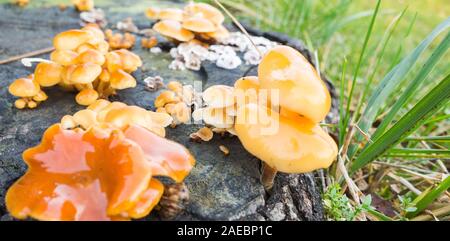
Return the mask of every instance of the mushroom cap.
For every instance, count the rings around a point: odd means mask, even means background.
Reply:
[[[158,18],[162,20],[168,19],[171,20],[182,21],[183,19],[183,10],[174,8],[164,8],[159,11]]]
[[[86,109],[76,112],[73,116],[73,120],[84,129],[88,129],[98,123],[97,118],[97,113],[91,110]]]
[[[134,53],[128,50],[124,49],[121,49],[119,50],[112,51],[120,56],[121,60],[121,66],[123,70],[130,73],[135,71],[140,67],[143,65],[142,61],[140,57]]]
[[[76,58],[78,57],[78,53],[74,51],[70,50],[56,50],[52,52],[50,56],[51,61],[52,61],[64,66],[68,66],[71,65],[76,64]]]
[[[157,20],[159,15],[160,9],[161,8],[152,7],[148,7],[150,8],[146,9],[145,14],[148,18]]]
[[[95,127],[86,131],[78,129],[70,130],[65,130],[59,125],[53,125],[45,132],[41,143],[37,146],[26,150],[23,155],[25,161],[29,167],[25,175],[9,188],[6,197],[6,205],[9,211],[14,217],[23,219],[29,216],[39,220],[106,220],[140,218],[148,214],[158,202],[163,192],[163,186],[156,179],[152,179],[153,168],[157,171],[146,157],[141,147],[135,142],[125,137],[123,133],[118,131],[108,131]],[[153,137],[152,133],[139,131],[143,138],[147,134]],[[166,163],[172,163],[167,154],[160,158],[167,158]],[[178,164],[178,157],[172,162]],[[163,147],[166,142],[157,144]]]
[[[211,37],[217,40],[225,39],[229,37],[230,33],[229,32],[223,25],[219,25],[215,31],[207,33],[205,34],[209,37]]]
[[[175,92],[168,90],[164,90],[166,91],[162,91],[156,98],[154,102],[154,104],[156,108],[163,107],[167,104],[170,103],[179,102],[180,100],[180,99]]]
[[[172,123],[173,119],[169,114],[165,113],[148,111],[148,113],[150,116],[154,124],[156,124],[162,127],[166,127],[170,125]]]
[[[189,4],[184,8],[184,12],[185,16],[197,16],[205,18],[217,25],[219,25],[223,23],[225,18],[223,14],[216,8],[208,4],[204,3],[193,3],[193,2]]]
[[[81,30],[89,32],[93,35],[93,39],[89,42],[92,44],[96,44],[102,41],[104,41],[105,37],[105,35],[98,25],[94,23],[90,23],[81,28]]]
[[[53,44],[56,50],[75,50],[82,44],[90,41],[94,39],[94,37],[92,33],[87,31],[75,29],[71,30],[70,30],[57,34],[53,40]]]
[[[32,97],[38,94],[40,90],[40,88],[39,84],[35,81],[34,80],[32,76],[28,76],[30,77],[20,78],[15,80],[8,88],[9,93],[15,96],[20,97]]]
[[[226,110],[226,108],[215,108],[208,107],[204,108],[196,109],[192,114],[192,118],[196,121],[202,120],[207,124],[218,128],[229,129],[227,128],[232,128],[234,123],[234,117],[227,115]]]
[[[106,67],[110,73],[114,72],[120,69],[122,69],[122,60],[120,55],[114,51],[111,51],[105,55],[106,61],[105,66],[106,64]]]
[[[315,69],[301,53],[291,47],[285,46],[277,46],[270,50],[263,58],[258,68],[258,75],[261,88],[271,90],[278,90],[280,98],[279,100],[280,106],[303,115],[317,123],[323,120],[329,111],[331,106],[331,100],[329,92],[326,86],[317,73]]]
[[[214,32],[218,30],[218,29],[214,24],[213,22],[201,17],[197,17],[195,16],[193,17],[188,17],[183,20],[182,25],[183,28],[189,30],[193,32],[202,33]]]
[[[110,101],[103,99],[97,99],[96,101],[88,106],[87,109],[91,110],[97,113],[109,106],[111,103]]]
[[[136,81],[134,77],[128,73],[122,70],[118,70],[110,74],[111,75],[109,80],[112,88],[121,90],[122,89],[133,88],[137,85]]]
[[[206,127],[201,127],[197,132],[192,135],[193,137],[197,137],[204,141],[210,141],[213,137],[213,132],[210,128]]]
[[[60,64],[52,62],[40,62],[36,67],[34,74],[34,79],[40,86],[47,87],[53,86],[57,84],[62,80],[62,76],[63,68]]]
[[[202,94],[202,97],[208,107],[217,108],[221,108],[234,105],[235,101],[232,87],[224,85],[213,85],[205,90]]]
[[[151,130],[153,123],[151,116],[147,112],[147,110],[137,106],[124,106],[124,107],[112,109],[106,115],[104,121],[111,124],[116,127],[122,129],[130,125],[138,125]]]
[[[88,49],[81,53],[80,53],[76,59],[77,64],[91,63],[99,65],[103,65],[104,64],[106,60],[104,54],[94,49]]]
[[[86,84],[91,83],[100,75],[102,71],[102,67],[100,65],[91,63],[84,63],[86,64],[75,65],[71,68],[67,69],[66,73],[66,77],[68,81],[72,84]]]
[[[182,42],[186,42],[191,40],[194,39],[195,35],[190,31],[183,28],[180,22],[173,20],[162,20],[154,25],[153,28],[155,31],[166,37],[174,39]]]
[[[238,110],[236,122],[234,126],[236,133],[246,150],[260,159],[273,168],[286,173],[301,173],[310,172],[317,169],[329,167],[334,160],[337,154],[337,146],[333,139],[318,126],[310,120],[299,115],[295,118],[290,118],[286,117],[259,105],[251,103],[240,107]]]
[[[76,96],[76,102],[81,105],[87,106],[93,104],[97,100],[99,96],[98,92],[93,89],[83,89],[83,90],[79,92]]]

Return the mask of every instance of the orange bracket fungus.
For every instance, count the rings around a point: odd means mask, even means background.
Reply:
[[[251,95],[246,94],[244,101],[239,101],[234,128],[238,137],[245,148],[252,154],[261,159],[264,163],[262,182],[267,191],[271,189],[277,171],[288,173],[303,173],[330,166],[337,154],[337,146],[331,137],[317,124],[324,119],[330,108],[330,95],[326,87],[311,64],[295,49],[285,46],[278,46],[269,51],[263,58],[258,69],[258,77],[238,80],[235,86],[237,90],[242,90],[246,93],[260,93],[264,90],[271,92],[275,91],[279,92],[279,100],[270,99],[265,103],[251,101]],[[279,111],[270,108],[268,102],[279,102]]]
[[[70,30],[57,34],[53,41],[55,49],[50,55],[50,60],[38,59],[24,59],[23,63],[30,67],[32,61],[36,61],[40,62],[36,67],[33,78],[22,78],[17,80],[12,83],[9,89],[11,94],[21,98],[14,103],[17,108],[35,108],[39,102],[45,101],[47,97],[41,89],[43,87],[49,87],[57,85],[65,90],[78,92],[75,99],[78,104],[87,106],[93,103],[100,98],[107,98],[118,90],[136,87],[136,79],[130,74],[142,66],[142,62],[139,56],[125,49],[109,51],[110,45],[105,40],[105,36],[101,29],[95,24],[88,24],[82,28]],[[26,92],[19,90],[24,85],[30,86]]]
[[[65,116],[61,123],[56,124],[47,129],[40,144],[23,152],[23,158],[28,167],[27,172],[9,188],[6,197],[6,206],[12,216],[21,219],[31,217],[40,220],[127,220],[141,218],[149,214],[161,199],[167,201],[169,197],[163,198],[164,186],[156,177],[167,176],[180,184],[189,173],[196,161],[186,148],[177,143],[168,140],[152,130],[154,126],[165,126],[170,115],[151,112],[135,106],[128,106],[119,102],[111,103],[105,100],[97,100],[94,104],[72,116]]]
[[[146,12],[146,16],[151,19],[158,21],[153,28],[155,31],[175,42],[188,42],[194,39],[211,42],[215,42],[229,36],[228,30],[223,26],[224,18],[223,14],[216,8],[206,3],[197,3],[191,2],[182,9],[168,8],[164,9],[154,8],[149,8]]]

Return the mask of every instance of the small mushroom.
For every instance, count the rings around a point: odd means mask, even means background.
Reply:
[[[217,27],[214,24],[214,23],[205,18],[199,17],[193,16],[195,17],[188,17],[183,20],[182,27],[193,32],[200,33],[204,33],[213,32],[217,31]]]
[[[213,22],[216,25],[221,25],[224,21],[224,15],[216,8],[208,4],[204,3],[198,3],[190,2],[184,9],[184,16],[187,17],[192,16],[196,16],[201,17]]]
[[[230,35],[229,31],[222,25],[219,25],[215,31],[210,32],[206,33],[207,36],[216,40],[222,40],[228,38]]]
[[[144,48],[150,49],[154,47],[158,44],[158,42],[156,38],[156,37],[153,36],[149,38],[142,38],[141,42],[141,46]]]
[[[164,90],[166,91],[162,91],[159,96],[155,99],[154,103],[156,108],[163,107],[167,104],[170,103],[180,102],[180,99],[176,94],[175,92],[168,90]]]
[[[52,52],[50,56],[51,61],[52,61],[64,66],[68,66],[71,65],[76,64],[76,58],[77,58],[79,54],[77,52],[70,50],[56,50]]]
[[[36,102],[32,101],[32,98],[40,93],[41,90],[39,84],[35,81],[34,80],[32,75],[28,77],[16,79],[8,88],[9,93],[15,96],[20,97],[24,101],[17,101],[16,100],[15,105],[18,109],[23,109],[26,105],[30,108],[35,108],[36,106]],[[31,104],[27,103],[31,102]]]
[[[104,54],[97,50],[93,49],[88,49],[86,50],[80,54],[79,54],[75,60],[76,63],[79,64],[91,63],[93,64],[102,65],[104,64],[106,60]]]
[[[195,140],[200,139],[203,141],[207,142],[211,140],[213,137],[213,133],[211,129],[207,127],[202,127],[196,132],[191,134],[190,137],[190,138]]]
[[[34,79],[40,86],[44,87],[48,87],[53,86],[57,84],[62,80],[61,76],[63,71],[63,67],[59,64],[51,62],[50,63],[46,62],[40,62],[36,67],[34,74]]]
[[[76,97],[76,102],[81,105],[87,106],[93,104],[99,97],[98,92],[93,89],[92,89],[86,88],[88,89],[84,89],[77,94]]]
[[[229,86],[221,85],[213,85],[205,90],[202,94],[202,97],[208,107],[217,108],[221,108],[229,106],[234,105],[235,101],[234,99],[233,88]]]
[[[180,21],[180,23],[183,19],[183,11],[179,9],[173,8],[166,8],[162,9],[153,7],[146,9],[146,16],[151,19],[156,20],[171,20]]]
[[[196,121],[198,121],[203,120],[206,124],[219,128],[227,129],[232,127],[234,123],[234,119],[233,117],[226,114],[226,109],[224,108],[215,108],[208,107],[204,108],[196,109],[192,114],[192,118]]]
[[[181,23],[177,21],[173,20],[162,20],[157,23],[153,26],[153,30],[170,39],[174,39],[181,42],[186,42],[191,40],[195,37],[193,33],[190,31],[183,28]]]
[[[229,155],[230,151],[229,150],[226,146],[222,145],[220,145],[219,148],[224,154],[225,156]]]
[[[132,88],[136,86],[136,81],[134,77],[128,73],[123,70],[119,70],[112,73],[111,74],[109,81],[112,88],[121,90],[122,89]]]
[[[53,40],[53,44],[56,50],[75,50],[81,45],[95,39],[92,33],[86,31],[75,29],[71,30],[70,30],[57,34]]]
[[[102,71],[102,67],[100,65],[96,64],[88,63],[84,63],[86,64],[74,65],[72,67],[66,71],[65,79],[66,78],[70,84],[90,84],[100,75]]]

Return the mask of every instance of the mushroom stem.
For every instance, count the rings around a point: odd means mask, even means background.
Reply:
[[[74,84],[75,88],[79,91],[82,91],[84,88],[85,87],[81,84]]]
[[[272,189],[274,182],[275,177],[278,171],[274,168],[271,167],[264,162],[263,162],[261,178],[261,183],[263,184],[264,188],[266,191],[270,191]]]
[[[96,88],[97,91],[100,97],[104,96],[103,95],[103,92],[107,83],[108,82],[102,81],[100,80]]]
[[[108,85],[107,89],[106,87],[102,94],[102,97],[106,99],[111,95],[113,95],[115,93],[115,89],[113,88],[109,85]]]
[[[189,199],[189,192],[184,182],[180,182],[182,183],[177,183],[173,184],[165,185],[165,189],[157,208],[159,211],[159,215],[162,219],[167,220],[172,219],[182,212],[185,206]]]
[[[84,86],[84,89],[94,89],[93,86],[93,84],[91,83],[86,84],[82,85]]]

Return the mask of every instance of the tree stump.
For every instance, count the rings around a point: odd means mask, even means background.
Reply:
[[[321,201],[321,195],[313,173],[297,175],[280,174],[276,177],[274,187],[271,195],[265,192],[259,180],[260,172],[260,161],[245,150],[236,137],[221,137],[216,135],[212,141],[204,143],[196,143],[189,140],[189,134],[198,130],[199,125],[180,125],[173,129],[167,127],[167,138],[174,140],[186,146],[196,158],[197,163],[185,182],[190,192],[190,200],[184,211],[175,220],[324,220],[324,213]],[[11,96],[6,89],[14,79],[31,74],[35,69],[24,67],[18,60],[12,63],[0,65],[0,151],[0,216],[2,220],[12,220],[5,207],[5,193],[12,183],[24,173],[27,168],[21,157],[23,151],[38,144],[46,128],[57,122],[66,114],[72,114],[84,108],[75,103],[73,93],[64,92],[56,87],[46,89],[49,99],[32,110],[17,110],[14,106],[15,97]],[[63,11],[56,6],[46,6],[36,3],[23,9],[7,4],[0,4],[0,26],[2,33],[0,40],[0,60],[5,59],[9,57],[31,51],[50,47],[53,36],[59,32],[69,29],[79,27],[79,14],[71,6]],[[204,62],[200,71],[175,71],[167,69],[172,57],[166,51],[155,55],[137,45],[132,50],[142,58],[144,66],[133,74],[139,83],[136,88],[121,91],[111,99],[154,110],[153,100],[160,93],[146,91],[143,81],[144,77],[160,75],[166,81],[176,80],[190,85],[195,81],[201,81],[204,88],[217,84],[231,85],[246,72],[255,76],[257,68],[242,64],[239,68],[232,70],[219,69],[214,63]],[[152,23],[146,19],[143,12],[147,1],[141,0],[115,6],[113,1],[100,7],[105,11],[110,24],[130,16],[140,28],[150,28]],[[311,54],[300,41],[293,40],[277,33],[266,33],[249,29],[252,34],[262,36],[296,48],[311,61]],[[335,123],[337,118],[337,102],[333,100],[333,109],[328,118],[328,122]],[[219,145],[225,145],[231,151],[226,157],[219,149]],[[160,220],[157,211],[153,211],[146,220]],[[335,97],[333,86],[327,81],[331,94]],[[48,58],[48,53],[37,57]]]

